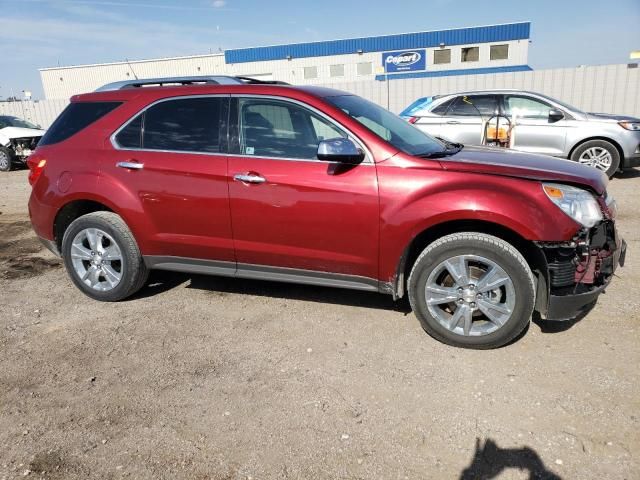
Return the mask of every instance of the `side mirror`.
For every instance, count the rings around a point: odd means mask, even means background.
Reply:
[[[324,161],[337,162],[348,164],[358,164],[362,162],[365,156],[364,152],[351,140],[347,138],[332,138],[334,139],[323,140],[319,143],[317,153],[317,158]]]
[[[549,122],[555,122],[563,119],[564,118],[564,114],[561,110],[555,109],[551,109],[548,114]]]

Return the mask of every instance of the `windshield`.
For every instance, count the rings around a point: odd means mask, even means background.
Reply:
[[[32,129],[39,129],[39,127],[27,121],[11,116],[0,116],[0,128],[13,127],[25,128]]]
[[[334,97],[327,97],[326,100],[342,110],[381,138],[400,150],[411,155],[426,155],[441,151],[446,147],[443,143],[427,134],[383,108],[358,96],[338,96]]]

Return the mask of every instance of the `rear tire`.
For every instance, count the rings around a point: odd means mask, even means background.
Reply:
[[[15,156],[12,151],[8,148],[4,147],[0,147],[0,172],[7,172],[11,170],[15,159]]]
[[[616,147],[610,142],[603,140],[590,140],[576,147],[571,156],[571,160],[587,165],[602,171],[610,178],[616,173],[620,165],[620,154]]]
[[[101,211],[83,215],[72,222],[64,233],[62,245],[62,255],[67,272],[76,286],[86,295],[96,300],[110,302],[122,300],[134,294],[146,283],[149,273],[133,235],[121,217],[114,213]]]
[[[408,291],[410,303],[424,330],[438,341],[457,347],[479,349],[497,348],[509,343],[525,330],[530,321],[535,301],[535,286],[534,277],[525,259],[513,246],[501,239],[483,233],[463,232],[445,236],[429,245],[416,260],[408,279]]]

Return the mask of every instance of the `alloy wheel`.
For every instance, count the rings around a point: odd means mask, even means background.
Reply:
[[[605,172],[610,168],[613,160],[611,153],[607,149],[600,147],[592,147],[585,150],[579,157],[579,163],[594,167]]]
[[[0,150],[0,170],[5,170],[8,168],[10,160],[6,152]]]
[[[443,327],[456,334],[466,336],[478,336],[490,334],[502,327],[511,317],[515,304],[515,290],[513,282],[505,270],[493,261],[481,256],[473,255],[458,255],[450,258],[440,263],[430,274],[425,285],[425,295],[427,307],[430,313]]]
[[[98,228],[87,228],[79,232],[74,238],[72,242],[70,256],[75,273],[83,283],[95,290],[104,292],[114,289],[121,281],[123,274],[123,256],[120,247],[111,235]]]

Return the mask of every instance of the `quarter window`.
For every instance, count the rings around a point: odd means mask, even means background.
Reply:
[[[223,119],[223,105],[224,99],[216,97],[192,98],[164,101],[152,106],[132,121],[123,129],[119,132],[116,138],[118,145],[124,148],[142,148],[146,150],[160,150],[211,153],[220,153],[220,135],[226,135]]]
[[[340,137],[346,137],[346,134],[320,116],[298,105],[285,101],[256,99],[240,99],[239,107],[240,139],[240,153],[247,156],[254,156],[299,159],[316,159],[318,143],[325,139]]]
[[[490,45],[490,60],[504,60],[508,59],[508,55],[509,45],[507,44],[500,45]]]
[[[87,127],[106,115],[120,105],[120,102],[71,102],[54,122],[39,142],[39,146],[54,144],[65,140]]]
[[[479,47],[465,47],[467,48],[462,48],[461,53],[461,61],[464,62],[469,62],[478,61],[479,59]]]
[[[434,50],[434,64],[447,64],[451,63],[451,49],[442,49],[438,50]]]
[[[476,95],[474,96],[461,96],[457,97],[454,103],[449,110],[447,115],[462,116],[489,117],[498,113],[497,97],[493,95]]]

